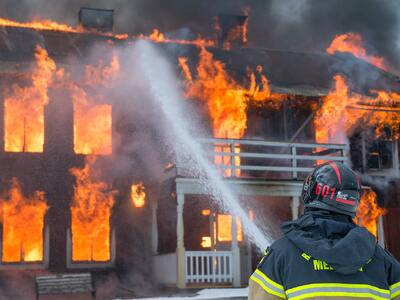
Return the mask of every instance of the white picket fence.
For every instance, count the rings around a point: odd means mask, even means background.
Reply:
[[[233,280],[232,251],[185,251],[186,265],[186,283],[210,283],[231,284]]]

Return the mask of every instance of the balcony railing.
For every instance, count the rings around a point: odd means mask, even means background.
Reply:
[[[221,174],[226,177],[257,178],[292,179],[302,178],[311,171],[316,164],[328,161],[347,162],[347,156],[348,146],[343,144],[288,143],[280,142],[272,142],[260,140],[212,139],[200,139],[201,144],[204,148],[205,153],[214,163]],[[177,173],[181,176],[195,176],[186,162],[181,159],[177,159]]]

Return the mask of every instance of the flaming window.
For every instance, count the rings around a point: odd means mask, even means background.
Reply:
[[[74,104],[74,151],[78,154],[89,154],[108,155],[112,153],[112,112],[111,105],[88,105]]]
[[[108,155],[112,153],[112,106],[107,104],[97,104],[97,98],[102,98],[100,94],[95,98],[87,93],[84,88],[70,82],[68,86],[71,91],[73,101],[74,113],[74,149],[75,153],[80,154]],[[118,74],[120,68],[118,58],[114,55],[109,66],[107,66],[102,62],[94,66],[86,66],[84,84],[88,87],[93,88],[108,87],[113,78]]]
[[[81,169],[72,169],[71,172],[76,178],[76,184],[74,188],[74,197],[71,209],[72,257],[73,261],[105,262],[111,260],[111,247],[110,238],[111,236],[110,223],[111,210],[114,203],[114,192],[110,190],[107,184],[96,179],[97,175],[94,166],[96,159],[92,157],[87,157],[85,167]]]
[[[47,90],[52,81],[52,77],[56,67],[54,61],[50,59],[44,49],[37,47],[35,55],[36,59],[36,64],[31,75],[31,84],[25,87],[13,86],[10,93],[6,97],[4,101],[5,151],[16,152],[43,152],[44,136],[44,107],[48,102],[48,97]]]
[[[232,221],[233,219],[231,215],[227,214],[212,214],[212,218],[213,220],[212,224],[213,232],[213,238],[210,236],[203,236],[200,245],[203,248],[210,248],[214,246],[218,241],[223,243],[232,241]],[[236,237],[238,242],[243,242],[243,235],[242,224],[241,220],[238,216],[236,219]],[[202,216],[211,216],[210,210],[206,209],[201,211]]]
[[[38,262],[43,261],[44,257],[43,253],[44,229],[44,216],[48,207],[43,192],[37,192],[31,197],[26,197],[22,194],[21,187],[17,180],[13,178],[12,186],[8,194],[8,199],[1,199],[2,221],[2,255],[1,259],[3,263],[30,262]]]
[[[232,215],[218,214],[217,217],[217,238],[219,242],[228,242],[232,241]],[[241,220],[237,216],[236,220],[237,228],[236,236],[239,242],[243,241],[243,237]]]
[[[138,183],[140,184],[135,184],[131,185],[131,200],[134,206],[134,207],[139,208],[143,207],[145,204],[145,200],[146,196],[144,187],[143,183]]]

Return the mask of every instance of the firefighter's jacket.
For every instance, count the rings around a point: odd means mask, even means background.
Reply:
[[[376,244],[375,238],[365,229],[354,224],[349,218],[328,213],[311,211],[302,216],[299,220],[286,223],[282,226],[285,236],[275,242],[266,251],[256,270],[250,278],[249,295],[249,300],[288,299],[294,300],[307,299],[349,299],[353,298],[364,299],[400,299],[400,265],[390,254]]]

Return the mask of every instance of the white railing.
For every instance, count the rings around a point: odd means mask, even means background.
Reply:
[[[214,283],[229,284],[233,282],[232,261],[232,251],[185,251],[186,267],[186,283]]]
[[[206,153],[225,177],[252,177],[267,178],[279,174],[280,178],[291,179],[295,179],[303,176],[313,170],[313,166],[324,161],[334,161],[347,163],[347,159],[348,146],[343,144],[292,143],[276,142],[272,142],[260,140],[226,139],[199,139]],[[178,175],[187,176],[194,176],[190,172],[184,160],[177,158],[177,169]]]

